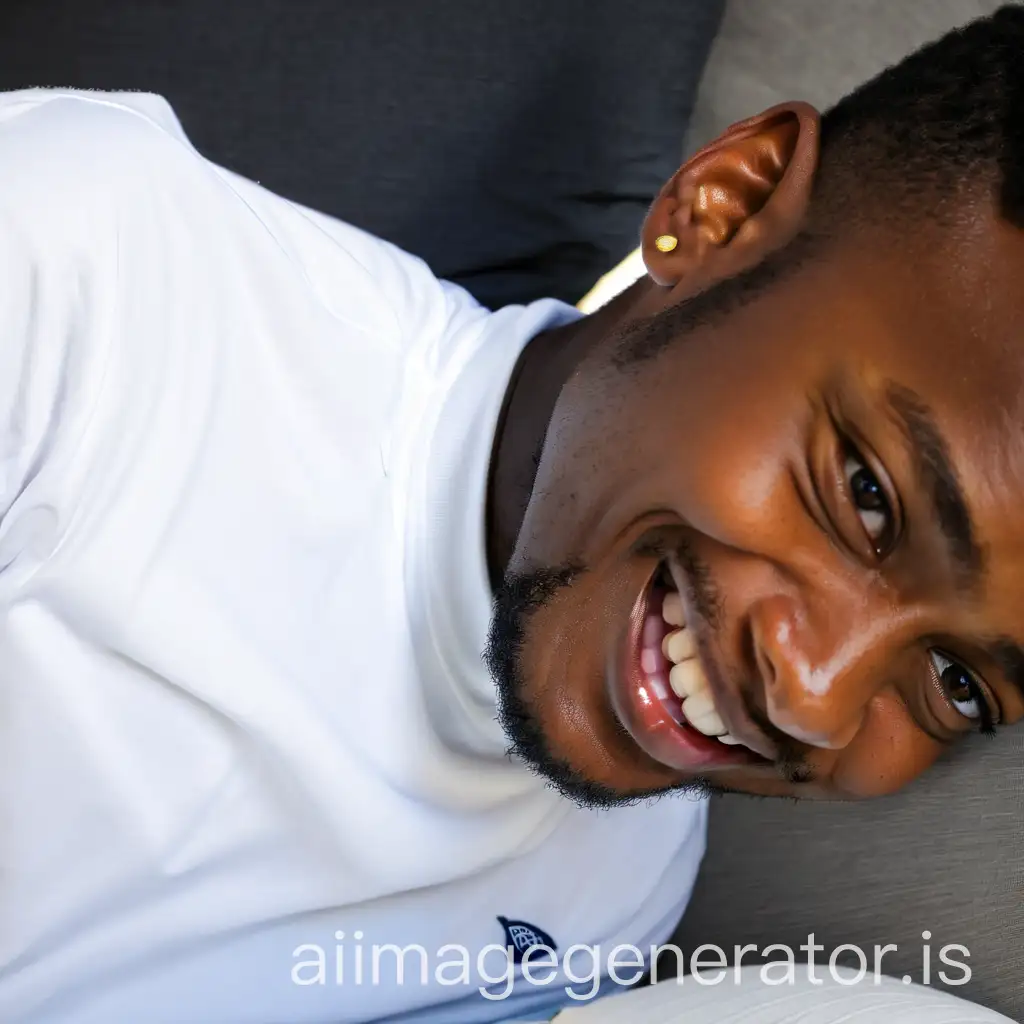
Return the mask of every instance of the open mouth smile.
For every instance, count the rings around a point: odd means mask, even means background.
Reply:
[[[623,726],[640,748],[662,764],[689,772],[699,772],[714,768],[765,763],[764,759],[728,732],[704,669],[694,633],[686,627],[683,600],[667,572],[659,570],[641,593],[631,613],[624,649],[619,655],[621,664],[611,674],[613,707]]]

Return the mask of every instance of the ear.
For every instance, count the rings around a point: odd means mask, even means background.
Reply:
[[[642,253],[650,277],[658,284],[673,289],[669,301],[681,299],[759,262],[768,252],[785,244],[796,233],[804,217],[817,164],[820,114],[807,103],[786,103],[732,126],[719,138],[696,153],[666,185],[648,213],[642,233]],[[655,242],[664,235],[677,240],[671,251],[662,251]]]

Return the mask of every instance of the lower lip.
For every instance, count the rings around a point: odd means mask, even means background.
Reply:
[[[667,700],[661,699],[640,663],[645,623],[662,595],[650,584],[642,592],[631,613],[627,638],[620,655],[621,663],[617,671],[610,672],[612,705],[618,718],[631,737],[646,754],[668,767],[689,772],[701,772],[718,768],[753,764],[761,759],[745,748],[726,745],[700,732],[685,722],[677,722],[669,705],[674,698],[670,690]]]

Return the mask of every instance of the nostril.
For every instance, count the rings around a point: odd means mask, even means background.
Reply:
[[[777,674],[775,664],[766,653],[764,647],[756,644],[755,653],[757,668],[766,690],[774,689],[777,678]]]
[[[777,675],[776,667],[766,648],[756,621],[752,621],[749,629],[745,638],[747,664],[752,665],[758,677],[762,682],[766,691],[772,689],[776,683]]]

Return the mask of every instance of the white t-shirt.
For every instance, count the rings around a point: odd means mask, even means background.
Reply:
[[[479,951],[536,933],[563,954],[574,944],[648,946],[667,937],[687,901],[704,845],[705,804],[682,798],[608,812],[579,811],[507,757],[482,656],[490,608],[482,537],[486,470],[499,409],[514,362],[531,336],[578,314],[553,300],[491,313],[397,248],[283,199],[206,161],[190,146],[169,106],[155,95],[33,90],[0,95],[0,1020],[31,1024],[137,1024],[501,1020],[566,1000],[562,973],[540,987],[518,978],[506,998],[486,1000],[478,992],[509,965]],[[390,944],[423,948],[404,955],[404,978]]]

